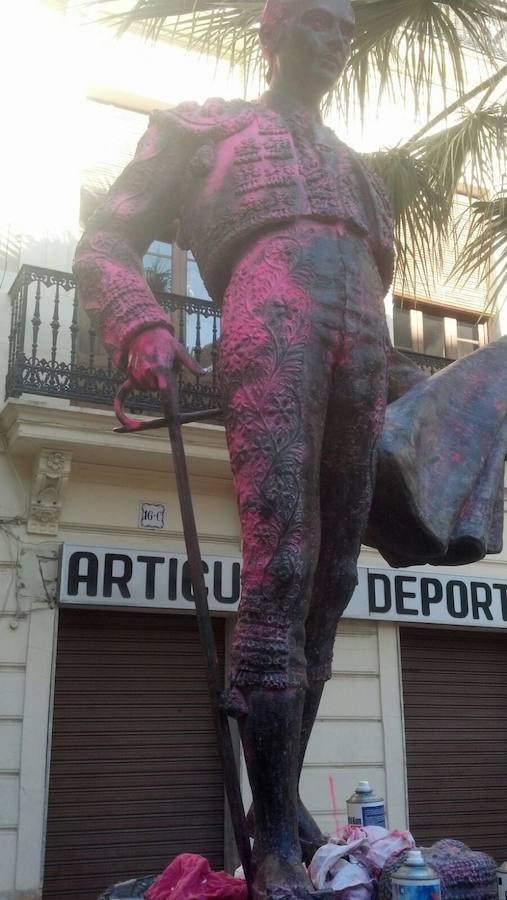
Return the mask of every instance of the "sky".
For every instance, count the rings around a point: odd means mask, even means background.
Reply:
[[[86,131],[83,126],[87,96],[116,99],[136,97],[141,108],[164,107],[189,99],[201,102],[210,96],[234,97],[242,94],[244,85],[240,77],[231,75],[228,64],[191,56],[182,49],[147,42],[138,35],[129,32],[118,41],[112,29],[97,25],[92,19],[96,14],[80,0],[73,0],[65,17],[55,7],[54,0],[16,0],[3,16],[0,61],[4,139],[0,145],[0,230],[7,223],[13,231],[31,230],[33,234],[62,233],[77,227],[81,173],[89,156]],[[364,126],[357,114],[346,122],[334,110],[327,120],[341,138],[360,151],[370,151],[386,145],[391,146],[408,137],[422,123],[415,118],[413,106],[400,106],[399,101],[384,101],[379,112],[374,96]]]

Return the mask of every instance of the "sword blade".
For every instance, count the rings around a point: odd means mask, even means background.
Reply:
[[[225,789],[238,851],[248,886],[250,882],[250,865],[251,851],[236,762],[227,714],[220,706],[219,699],[223,686],[208,603],[198,536],[196,526],[180,423],[170,394],[162,399],[164,417],[167,423],[173,459],[173,467],[176,480],[191,582],[193,590],[201,645],[205,659],[209,696],[223,772]]]

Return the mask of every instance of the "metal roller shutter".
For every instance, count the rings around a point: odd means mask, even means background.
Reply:
[[[507,798],[507,637],[503,634],[457,629],[442,630],[402,628],[400,632],[406,745],[410,828],[418,843],[428,845],[443,837],[460,839],[473,849],[486,851],[500,862],[507,858],[507,820],[505,814]]]
[[[186,616],[123,612],[60,610],[57,656],[43,900],[94,900],[110,882],[161,871],[176,854],[186,851],[206,855],[213,867],[223,868],[224,824],[224,793],[195,618]],[[215,633],[222,666],[224,655],[224,620],[215,619]]]

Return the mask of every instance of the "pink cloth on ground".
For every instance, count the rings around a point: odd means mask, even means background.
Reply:
[[[235,878],[224,872],[216,872],[212,871],[207,860],[196,854],[185,853],[177,856],[157,879],[145,894],[145,900],[213,900],[247,900],[248,895],[246,882]]]

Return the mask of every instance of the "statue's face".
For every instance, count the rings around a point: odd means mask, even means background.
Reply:
[[[294,0],[298,3],[299,11],[297,16],[289,20],[286,28],[279,41],[275,55],[277,67],[285,83],[291,83],[295,91],[311,89],[323,95],[333,86],[343,70],[349,55],[355,20],[350,0]]]

